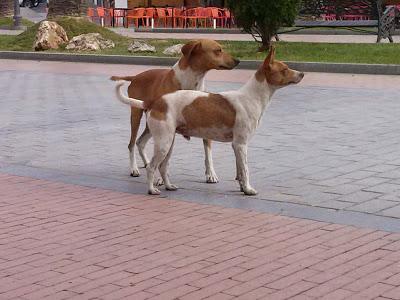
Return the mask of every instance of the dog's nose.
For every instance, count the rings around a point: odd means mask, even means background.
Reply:
[[[303,73],[305,72],[300,72],[299,76],[302,78],[303,78],[305,74]]]
[[[234,59],[235,66],[237,66],[240,62],[240,60],[235,58]]]

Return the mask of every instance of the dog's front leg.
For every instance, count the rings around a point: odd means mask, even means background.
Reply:
[[[206,170],[205,172],[206,178],[206,182],[209,183],[218,183],[219,180],[214,169],[213,165],[213,161],[211,149],[211,140],[209,140],[203,139],[203,142],[205,154],[205,166]]]
[[[247,160],[247,145],[242,143],[233,142],[232,146],[234,150],[237,162],[237,167],[239,171],[239,177],[241,189],[244,193],[246,195],[256,195],[257,191],[253,188],[250,186],[249,179],[249,174]]]
[[[236,165],[236,176],[235,180],[237,180],[239,184],[240,188],[240,191],[243,192],[242,180],[242,176],[241,171],[239,167],[239,160],[238,156],[235,155]]]

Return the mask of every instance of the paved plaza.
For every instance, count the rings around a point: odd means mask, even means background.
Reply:
[[[171,178],[181,189],[175,193],[162,190],[162,197],[146,197],[145,169],[139,178],[130,178],[128,168],[129,108],[117,102],[113,93],[114,84],[107,79],[112,75],[135,74],[151,67],[141,66],[0,60],[0,299],[296,299],[400,299],[400,93],[398,76],[384,76],[308,73],[301,84],[278,91],[249,147],[249,164],[252,184],[260,193],[254,197],[245,197],[237,190],[233,152],[229,144],[215,143],[213,147],[215,169],[221,181],[217,184],[205,184],[203,143],[198,139],[185,140],[178,136],[171,163]],[[207,86],[212,92],[239,88],[254,71],[212,71],[207,77]],[[146,152],[152,153],[150,143]]]
[[[163,192],[163,196],[196,199],[206,198],[210,201],[221,198],[237,199],[237,204],[252,207],[264,203],[293,203],[298,207],[327,209],[344,213],[348,216],[361,214],[384,217],[400,218],[400,103],[399,78],[394,76],[363,76],[351,86],[352,75],[332,75],[321,81],[322,74],[308,74],[301,84],[278,91],[249,146],[249,163],[252,183],[259,193],[257,197],[247,198],[242,196],[235,181],[235,168],[233,152],[229,144],[215,143],[213,148],[215,167],[221,183],[213,185],[205,184],[202,141],[195,138],[188,142],[179,136],[174,151],[170,170],[173,181],[183,189],[175,193]],[[56,63],[46,62],[38,63],[10,61],[3,60],[3,69],[0,74],[1,128],[0,161],[4,168],[16,172],[47,173],[49,177],[72,175],[85,177],[99,187],[127,188],[129,192],[146,193],[145,176],[138,178],[129,178],[127,144],[130,134],[129,123],[130,109],[116,101],[114,94],[114,83],[107,79],[113,74],[134,74],[147,68],[146,66],[130,66]],[[254,72],[237,70],[230,72],[214,72],[208,76],[208,90],[219,91],[238,88]],[[152,154],[152,146],[148,144],[147,153]],[[329,80],[338,83],[329,85]]]

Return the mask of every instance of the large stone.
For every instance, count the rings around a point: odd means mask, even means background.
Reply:
[[[52,49],[58,49],[60,45],[64,44],[68,42],[68,37],[64,29],[60,25],[55,22],[49,21],[42,21],[39,26],[35,39],[33,47],[35,51],[40,51]]]
[[[88,50],[91,51],[95,51],[108,48],[114,48],[115,46],[114,42],[110,40],[108,40],[102,37],[100,33],[89,33],[87,34],[83,34],[72,38],[68,45],[67,45],[66,49],[71,50],[84,51]]]
[[[184,45],[185,44],[178,44],[171,46],[167,48],[163,51],[163,54],[167,55],[172,56],[180,55],[181,54],[181,50]]]
[[[148,44],[143,41],[135,40],[129,45],[128,50],[130,52],[135,52],[133,53],[142,52],[152,52],[152,53],[156,52],[156,48],[155,47]]]

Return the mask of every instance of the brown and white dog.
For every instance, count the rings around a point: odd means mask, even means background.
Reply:
[[[304,76],[304,73],[289,69],[287,65],[279,61],[274,60],[275,51],[272,47],[267,57],[253,77],[240,89],[236,91],[231,91],[215,94],[198,91],[178,91],[164,96],[155,101],[147,113],[147,120],[149,129],[154,139],[154,155],[147,169],[149,194],[159,194],[160,192],[153,184],[155,171],[158,167],[167,190],[174,190],[178,188],[170,182],[167,171],[168,163],[174,142],[175,133],[223,142],[231,142],[236,158],[237,175],[241,190],[247,195],[254,195],[258,192],[250,186],[249,179],[249,173],[247,163],[247,144],[254,133],[264,112],[271,100],[272,96],[277,89],[300,82]],[[118,82],[116,89],[117,96],[119,100],[133,107],[144,108],[145,102],[124,96],[121,91],[122,82]]]
[[[122,77],[116,76],[111,77],[111,80],[123,80],[131,82],[128,89],[128,95],[132,98],[141,99],[144,103],[143,108],[139,107],[131,107],[131,138],[128,146],[129,152],[131,176],[136,177],[140,175],[136,160],[134,148],[143,111],[152,106],[155,101],[165,94],[174,92],[178,90],[204,90],[204,78],[207,72],[213,69],[221,70],[228,69],[232,69],[239,64],[239,60],[235,59],[223,50],[220,44],[212,40],[204,39],[190,42],[184,45],[181,50],[183,55],[177,63],[170,69],[153,69],[139,74],[135,76]],[[218,182],[218,178],[214,170],[213,166],[211,150],[211,140],[203,140],[205,152],[206,174],[206,180],[209,184]],[[151,137],[151,134],[147,126],[145,130],[137,142],[139,153],[146,167],[149,162],[144,150],[146,144]]]

